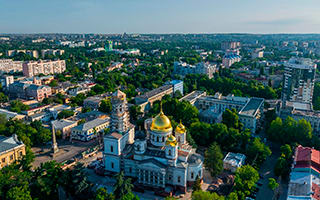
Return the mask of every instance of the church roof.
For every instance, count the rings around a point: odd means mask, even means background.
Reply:
[[[122,138],[122,135],[118,133],[114,132],[108,135],[105,136],[108,137],[118,139]]]
[[[151,163],[161,168],[166,168],[167,166],[159,161],[155,159],[151,158],[149,159],[147,159],[140,161],[140,164]]]

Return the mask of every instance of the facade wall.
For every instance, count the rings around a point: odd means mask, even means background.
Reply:
[[[35,76],[40,74],[49,75],[47,74],[61,73],[65,71],[66,69],[66,65],[65,60],[58,60],[56,61],[31,61],[23,63],[23,72],[24,76],[30,77]]]
[[[25,149],[25,145],[20,145],[20,146],[9,151],[4,153],[0,154],[0,169],[15,162],[17,160],[19,160],[22,156],[26,154]]]

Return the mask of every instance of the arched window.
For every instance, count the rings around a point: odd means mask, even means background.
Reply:
[[[111,145],[110,147],[110,151],[113,152],[113,146]]]

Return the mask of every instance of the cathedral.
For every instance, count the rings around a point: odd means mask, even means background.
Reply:
[[[171,122],[161,109],[160,113],[154,118],[145,121],[146,132],[143,136],[136,134],[134,127],[129,120],[129,114],[127,104],[126,95],[118,89],[111,97],[112,109],[110,131],[104,138],[104,160],[105,170],[109,172],[118,173],[123,170],[126,176],[131,177],[140,185],[150,188],[163,189],[169,186],[176,190],[186,192],[187,186],[191,185],[198,178],[202,179],[203,175],[203,157],[195,152],[195,149],[189,145],[186,139],[186,129],[181,122],[173,129]]]

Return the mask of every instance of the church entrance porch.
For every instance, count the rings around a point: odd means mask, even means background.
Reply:
[[[140,184],[153,187],[154,188],[165,188],[165,173],[157,170],[143,169],[138,169],[138,180],[139,184]]]

